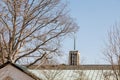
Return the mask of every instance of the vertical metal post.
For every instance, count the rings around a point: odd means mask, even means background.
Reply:
[[[76,50],[76,40],[75,31],[74,34],[74,50]]]

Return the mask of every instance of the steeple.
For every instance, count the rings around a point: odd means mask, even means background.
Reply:
[[[69,65],[79,65],[80,61],[79,63],[79,58],[80,54],[78,50],[76,50],[76,40],[75,31],[73,36],[74,40],[73,38],[74,42],[73,40],[74,44],[74,50],[70,51],[69,52]]]

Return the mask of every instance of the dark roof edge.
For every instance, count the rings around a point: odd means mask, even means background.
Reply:
[[[63,70],[112,70],[116,69],[116,70],[120,69],[120,65],[79,65],[75,66],[69,65],[45,65],[37,66],[39,65],[34,65],[29,68],[30,69],[40,69],[41,70],[45,69],[48,70],[46,69],[51,70],[58,70],[56,69]]]

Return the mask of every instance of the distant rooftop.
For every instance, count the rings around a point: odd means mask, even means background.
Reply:
[[[49,69],[54,70],[58,69],[61,70],[110,70],[117,69],[115,70],[120,69],[120,65],[74,65],[76,66],[70,65],[32,65],[32,66],[28,68],[33,69],[40,69],[40,70],[44,69],[48,70],[46,69],[51,70]]]

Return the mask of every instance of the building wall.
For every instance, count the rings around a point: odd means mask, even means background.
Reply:
[[[12,78],[7,80],[36,80],[32,78],[23,72],[9,64],[8,65],[4,67],[1,69],[0,70],[0,80],[3,80],[8,77],[8,78]]]

